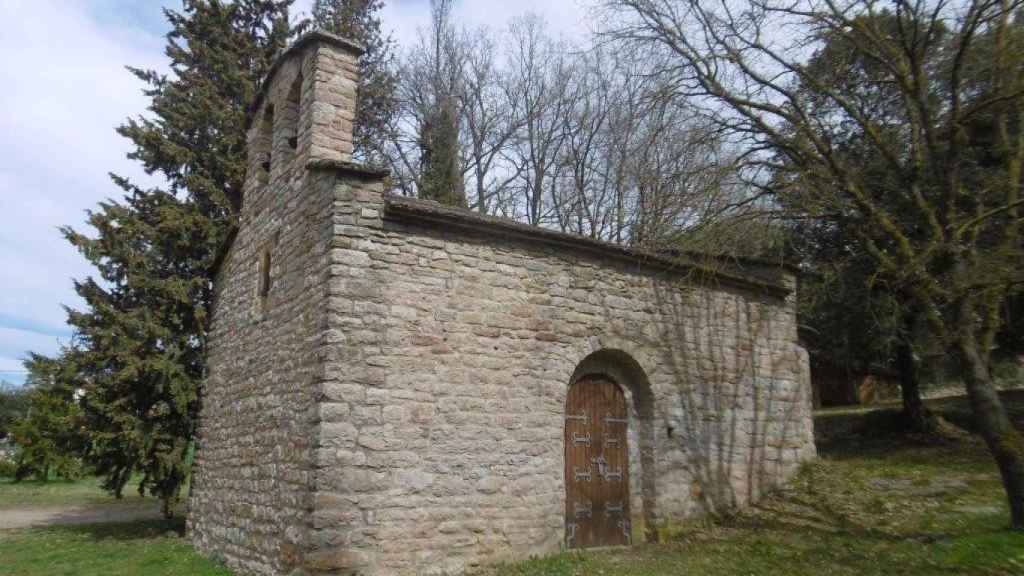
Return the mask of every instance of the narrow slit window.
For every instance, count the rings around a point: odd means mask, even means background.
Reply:
[[[282,115],[282,121],[285,140],[287,144],[289,152],[295,152],[298,147],[298,134],[300,111],[301,92],[303,81],[303,77],[300,73],[292,83],[287,98],[281,111]]]
[[[265,248],[261,254],[259,262],[259,283],[258,292],[261,304],[265,308],[267,304],[272,283],[271,268],[271,252],[269,248]]]
[[[260,140],[259,147],[260,153],[259,157],[261,170],[265,173],[269,174],[272,166],[273,138],[274,110],[272,105],[268,105],[263,117],[260,133]]]

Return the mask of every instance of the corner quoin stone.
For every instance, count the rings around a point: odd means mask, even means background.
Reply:
[[[620,384],[629,404],[630,505],[636,538],[662,523],[746,505],[793,476],[801,462],[814,457],[808,355],[797,343],[794,275],[787,270],[750,262],[709,271],[679,258],[669,259],[435,204],[384,195],[383,171],[351,163],[351,132],[360,47],[320,32],[300,39],[273,67],[256,102],[249,131],[249,165],[239,225],[219,267],[188,522],[190,536],[200,552],[222,559],[239,574],[460,574],[484,564],[558,552],[565,544],[564,409],[568,388],[582,375],[601,374]]]

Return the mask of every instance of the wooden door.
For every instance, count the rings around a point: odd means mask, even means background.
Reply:
[[[617,384],[602,376],[587,376],[576,382],[569,390],[566,403],[565,425],[566,547],[573,548],[630,544],[629,480],[627,435],[628,411],[623,393]]]

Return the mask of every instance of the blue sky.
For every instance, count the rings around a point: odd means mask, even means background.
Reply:
[[[8,25],[0,38],[0,126],[0,380],[19,383],[23,380],[22,362],[28,350],[52,355],[71,335],[62,305],[80,306],[71,279],[88,276],[92,270],[59,234],[58,227],[66,224],[83,230],[87,209],[119,192],[109,181],[109,171],[129,177],[144,185],[156,183],[125,157],[130,147],[113,131],[126,117],[144,113],[147,101],[140,92],[141,85],[123,66],[166,69],[162,54],[166,29],[161,6],[180,7],[180,0],[7,0],[4,5]],[[455,15],[464,24],[502,27],[513,17],[529,10],[544,15],[553,31],[575,37],[585,33],[583,0],[460,0]],[[428,23],[429,0],[391,0],[382,13],[382,22],[401,46],[414,40],[417,28]],[[307,12],[313,0],[297,0],[294,13]]]

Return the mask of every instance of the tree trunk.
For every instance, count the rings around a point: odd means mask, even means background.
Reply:
[[[903,406],[903,416],[909,428],[914,432],[927,433],[933,432],[935,428],[934,416],[924,404],[921,396],[919,362],[914,352],[912,344],[907,341],[900,341],[897,350],[897,362]]]
[[[115,482],[114,487],[114,494],[116,499],[123,499],[123,488],[127,483],[131,476],[132,468],[130,467],[118,469],[113,472],[113,477]]]
[[[977,426],[999,468],[1011,513],[1011,529],[1024,531],[1024,438],[1013,426],[994,387],[987,364],[975,346],[972,337],[958,343],[958,352],[963,364],[962,373]]]

